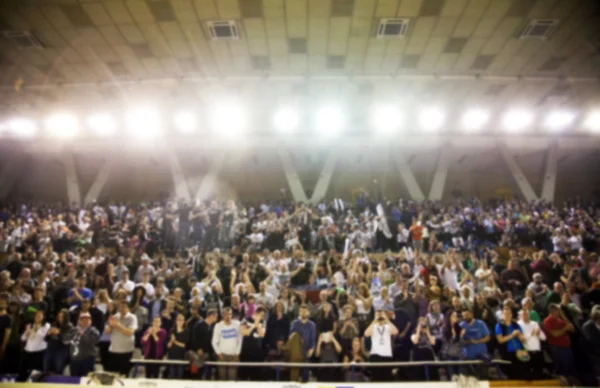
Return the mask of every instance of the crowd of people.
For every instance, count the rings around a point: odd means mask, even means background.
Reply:
[[[36,204],[7,204],[0,212],[0,372],[27,376],[31,370],[60,374],[83,376],[100,369],[129,376],[135,351],[146,359],[187,361],[176,365],[149,364],[144,366],[145,377],[241,380],[275,379],[333,381],[340,380],[371,381],[455,379],[465,375],[489,378],[493,358],[511,362],[500,367],[500,376],[512,379],[540,379],[555,376],[574,384],[597,385],[600,368],[600,208],[576,199],[561,206],[512,200],[457,200],[450,202],[373,201],[364,195],[351,204],[340,199],[314,205],[282,201],[245,205],[233,201],[190,204],[167,200],[133,205],[118,203],[85,207]],[[420,366],[376,367],[377,362],[408,361],[483,360],[484,364],[424,368]],[[246,361],[345,363],[347,368],[305,368],[243,367]],[[240,361],[240,366],[207,366],[208,361]]]

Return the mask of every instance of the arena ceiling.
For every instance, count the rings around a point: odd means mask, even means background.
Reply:
[[[256,125],[244,139],[223,139],[173,136],[164,141],[141,145],[139,141],[90,138],[66,140],[45,137],[16,141],[2,137],[0,144],[0,198],[37,198],[51,200],[102,198],[129,199],[154,199],[159,191],[179,194],[181,182],[186,181],[184,193],[194,195],[208,178],[219,181],[221,195],[257,199],[278,197],[279,190],[290,186],[290,176],[296,175],[308,193],[329,174],[329,196],[349,197],[356,189],[383,190],[390,197],[413,197],[415,184],[426,197],[445,162],[443,198],[458,192],[489,197],[503,190],[523,193],[522,180],[528,180],[530,197],[542,197],[550,175],[556,183],[556,200],[579,194],[585,197],[599,196],[600,136],[538,133],[523,135],[506,134],[497,126],[499,114],[512,107],[525,107],[541,115],[563,107],[577,112],[577,123],[566,133],[582,135],[580,123],[586,112],[600,108],[600,3],[596,0],[1,0],[0,7],[0,131],[3,118],[18,116],[40,119],[60,108],[84,115],[100,109],[122,113],[123,108],[149,102],[167,113],[182,105],[197,110],[201,118],[213,102],[234,95],[251,111]],[[364,125],[374,103],[395,103],[406,113],[421,105],[441,105],[448,113],[449,127],[464,110],[478,105],[492,110],[492,119],[483,134],[457,136],[451,127],[441,134],[424,133],[409,121],[408,134],[376,139]],[[352,138],[352,127],[339,139],[324,141],[301,133],[287,138],[275,135],[260,119],[267,119],[278,105],[290,103],[309,108],[328,101],[342,102],[349,122],[364,132]],[[333,152],[337,153],[333,174],[324,173]],[[237,39],[213,39],[213,35],[237,34]],[[218,173],[212,171],[216,160],[222,160]],[[379,32],[404,36],[379,37]],[[394,162],[399,156],[406,164]]]
[[[161,104],[196,104],[199,108],[223,94],[243,95],[258,113],[260,108],[286,99],[309,103],[316,99],[339,98],[349,104],[358,116],[372,100],[397,101],[407,104],[433,100],[452,108],[481,102],[500,110],[514,103],[543,109],[564,106],[586,109],[600,103],[600,14],[598,1],[592,0],[3,0],[0,4],[0,81],[2,85],[0,100],[4,113],[30,113],[65,107],[84,110],[100,106],[117,106],[150,97]],[[219,30],[219,35],[237,33],[240,39],[213,39],[210,32]],[[229,21],[236,30],[221,27],[209,28],[214,21]],[[402,19],[399,24],[379,28],[384,19]],[[377,37],[378,32],[403,33],[404,37]],[[520,37],[526,32],[539,37]]]

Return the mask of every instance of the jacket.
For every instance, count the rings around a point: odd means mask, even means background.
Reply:
[[[165,342],[167,337],[167,333],[166,330],[161,328],[157,335],[158,339],[156,342],[155,359],[162,359],[164,355],[165,346]],[[150,356],[151,350],[151,346],[152,342],[149,338],[145,340],[145,336],[152,328],[148,328],[144,334],[142,338],[143,352],[144,357],[147,358]]]
[[[64,339],[65,344],[69,345],[69,351],[71,360],[79,360],[97,356],[96,355],[96,345],[100,339],[100,334],[94,326],[90,326],[81,333],[80,334],[80,329],[78,326],[70,329],[70,331],[65,334]]]

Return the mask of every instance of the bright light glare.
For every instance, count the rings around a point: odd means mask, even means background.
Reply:
[[[584,127],[594,132],[600,132],[600,110],[596,111],[594,111],[590,113],[584,122]]]
[[[277,129],[283,132],[290,132],[298,128],[300,121],[300,117],[296,110],[289,107],[284,107],[277,111],[274,117],[274,124]]]
[[[505,114],[503,118],[503,124],[507,130],[513,132],[522,130],[529,126],[533,123],[534,118],[534,114],[526,110],[520,109],[513,109]]]
[[[341,130],[344,124],[343,114],[340,108],[336,106],[324,106],[319,109],[316,114],[315,120],[315,124],[316,128],[319,132],[330,133],[335,133]]]
[[[399,109],[391,105],[385,105],[376,107],[373,113],[373,124],[376,130],[379,132],[389,133],[399,129],[402,123],[402,117],[401,113]]]
[[[445,115],[443,111],[437,108],[427,108],[420,111],[419,122],[422,128],[428,131],[432,131],[440,129],[443,124],[445,119]]]
[[[555,111],[550,113],[546,118],[544,123],[547,128],[551,130],[559,130],[563,129],[567,127],[574,122],[575,118],[575,114],[569,111],[559,110],[561,111]]]
[[[115,134],[117,130],[117,124],[115,119],[110,115],[106,113],[96,113],[88,118],[87,123],[90,129],[100,136],[109,136]]]
[[[479,130],[488,122],[489,118],[489,114],[486,110],[480,109],[473,109],[468,111],[463,115],[462,120],[462,124],[463,128],[467,131],[472,131]]]
[[[219,132],[219,134],[226,136],[240,134],[245,129],[246,123],[246,112],[240,105],[233,103],[222,103],[211,109],[211,125],[214,130]]]
[[[140,107],[129,111],[126,117],[126,125],[131,134],[137,137],[144,138],[149,138],[157,136],[160,130],[160,117],[156,110],[148,107]]]
[[[30,137],[34,136],[37,132],[37,126],[34,121],[22,118],[14,118],[8,122],[8,129],[12,135],[19,137]]]
[[[191,133],[195,131],[197,127],[197,118],[195,114],[189,111],[180,111],[175,115],[174,120],[175,125],[180,132],[185,133]]]
[[[46,127],[50,134],[57,137],[64,138],[68,138],[72,137],[76,134],[79,129],[79,125],[77,117],[69,113],[64,113],[62,112],[51,115],[46,121]]]

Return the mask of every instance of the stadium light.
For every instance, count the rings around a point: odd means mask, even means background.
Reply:
[[[596,133],[600,133],[600,110],[598,110],[590,113],[585,120],[583,124],[584,127],[589,130]]]
[[[242,133],[245,129],[247,124],[246,112],[240,104],[232,102],[228,102],[226,103],[221,103],[213,107],[211,110],[210,120],[212,129],[219,132],[220,135],[234,135]]]
[[[437,130],[441,128],[444,122],[445,118],[445,114],[441,109],[433,107],[421,109],[419,116],[419,123],[422,128],[428,131],[433,131]]]
[[[330,105],[321,107],[316,113],[315,120],[315,126],[318,131],[322,133],[329,134],[337,133],[342,129],[344,124],[344,120],[342,112],[339,106]]]
[[[560,110],[558,111],[554,111],[547,115],[544,123],[547,128],[553,131],[563,129],[567,127],[574,122],[575,118],[576,117],[574,113],[569,111]]]
[[[274,118],[274,124],[277,129],[283,132],[287,133],[297,129],[300,123],[300,117],[297,111],[289,107],[283,107],[276,112]]]
[[[97,113],[90,116],[87,121],[89,128],[93,131],[99,136],[106,137],[115,134],[117,130],[117,123],[115,119],[110,115],[106,113]]]
[[[76,116],[72,114],[64,112],[59,112],[61,113],[56,113],[48,117],[45,122],[46,128],[50,133],[52,135],[61,138],[69,138],[75,136],[79,129],[79,124],[78,120]]]
[[[181,133],[188,134],[194,132],[197,128],[197,118],[195,114],[190,111],[179,111],[174,117],[174,123],[176,127]]]
[[[138,107],[129,111],[126,116],[126,125],[131,134],[139,138],[151,138],[155,137],[159,134],[161,126],[160,117],[156,110],[149,107]]]
[[[534,115],[532,112],[522,109],[514,109],[509,111],[504,115],[503,120],[503,124],[506,130],[512,132],[516,132],[524,129],[532,124],[534,119]]]
[[[34,136],[37,132],[37,125],[35,121],[23,118],[14,118],[9,121],[7,125],[8,131],[13,135],[19,137],[29,138]]]
[[[402,123],[402,115],[399,109],[390,104],[378,106],[374,109],[372,118],[373,124],[376,130],[381,133],[388,133],[393,132],[399,129]]]
[[[464,113],[462,117],[462,126],[465,130],[470,132],[480,130],[489,120],[489,114],[487,110],[481,109],[472,109]]]

